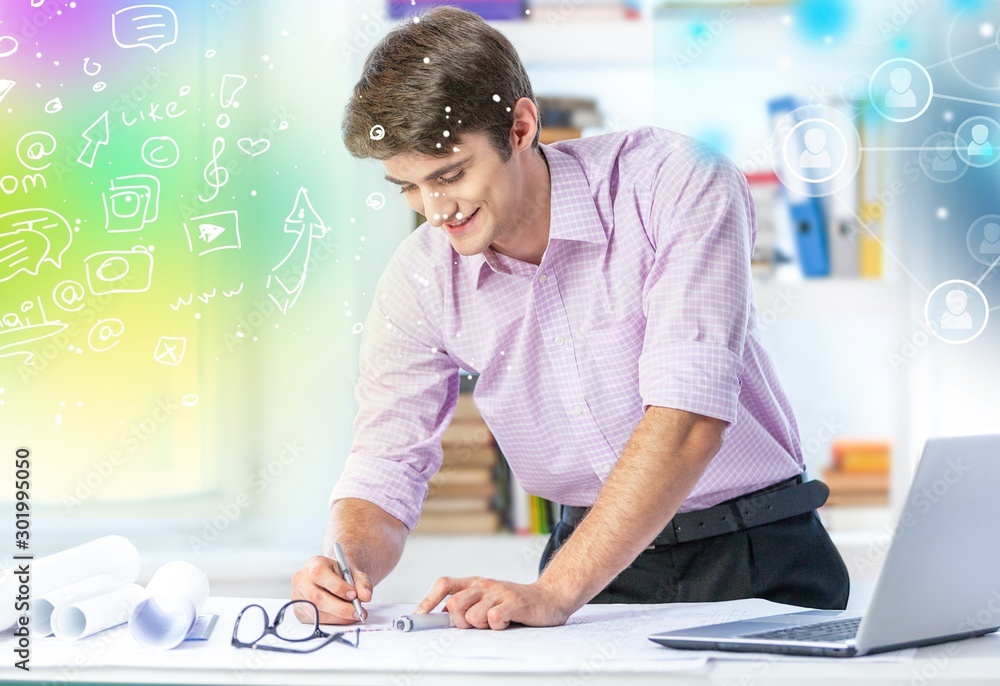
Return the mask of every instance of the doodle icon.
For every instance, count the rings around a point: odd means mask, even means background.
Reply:
[[[379,124],[375,124],[370,130],[369,135],[371,140],[382,140],[385,135],[385,130],[383,126]]]
[[[148,47],[155,53],[177,41],[177,16],[172,8],[161,5],[133,5],[115,12],[112,16],[112,32],[115,43],[123,48]]]
[[[366,199],[366,205],[377,211],[384,207],[386,200],[384,195],[379,192],[372,192]]]
[[[285,219],[284,232],[296,235],[294,240],[283,259],[273,268],[267,278],[268,297],[275,303],[284,315],[292,307],[300,296],[306,282],[310,257],[314,241],[319,241],[330,229],[313,207],[304,186],[299,188],[293,207]]]
[[[154,350],[153,357],[154,361],[166,365],[174,366],[178,365],[182,362],[186,349],[186,338],[182,337],[177,337],[161,336],[158,341]]]
[[[49,261],[59,270],[62,257],[72,242],[73,234],[66,219],[56,212],[45,208],[17,210],[0,215],[0,282],[6,281],[22,271],[37,276],[43,262]]]
[[[141,231],[147,224],[157,220],[160,190],[159,180],[155,176],[141,174],[119,177],[111,180],[109,190],[102,194],[106,216],[105,228],[111,233]]]
[[[114,293],[137,293],[149,291],[153,267],[153,256],[143,246],[136,246],[130,251],[105,251],[92,254],[84,259],[88,287],[94,295]]]
[[[239,250],[241,246],[237,210],[232,210],[197,216],[190,219],[191,226],[185,222],[184,226],[190,251],[195,252],[200,256],[220,250],[229,249]]]

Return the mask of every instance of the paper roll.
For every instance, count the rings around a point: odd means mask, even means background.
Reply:
[[[116,589],[57,606],[52,617],[52,628],[57,638],[70,639],[79,639],[127,622],[133,608],[143,594],[143,588],[138,583],[122,584]]]
[[[15,600],[23,585],[33,600],[42,597],[52,591],[100,574],[107,574],[122,582],[134,582],[139,574],[139,555],[137,549],[127,538],[117,535],[109,535],[35,560],[15,561],[15,566],[0,571],[0,630],[13,626],[21,613],[15,607]],[[26,585],[17,577],[20,564],[29,565],[28,579]]]
[[[144,593],[134,607],[129,618],[129,628],[136,641],[148,648],[170,649],[180,644],[196,621],[198,614],[208,597],[209,585],[207,576],[193,564],[182,561],[173,561],[165,564],[156,571],[147,586]]]
[[[56,607],[107,592],[123,584],[109,574],[100,574],[52,591],[35,600],[33,606],[33,620],[35,631],[39,636],[47,636],[52,633],[51,622],[51,617]]]

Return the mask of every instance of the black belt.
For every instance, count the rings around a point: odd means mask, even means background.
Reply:
[[[707,538],[770,523],[814,510],[825,503],[830,491],[825,483],[816,480],[804,481],[801,474],[756,491],[746,494],[705,509],[676,514],[652,542],[652,546],[671,545]],[[574,529],[589,511],[589,507],[561,505],[561,520]]]

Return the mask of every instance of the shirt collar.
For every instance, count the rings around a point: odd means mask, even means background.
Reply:
[[[607,235],[596,206],[590,184],[579,161],[573,156],[550,145],[538,144],[548,163],[550,179],[550,217],[549,240],[568,240],[607,244]],[[472,288],[478,289],[487,266],[493,271],[499,273],[509,273],[499,260],[497,254],[487,247],[484,252],[461,258],[467,261]]]

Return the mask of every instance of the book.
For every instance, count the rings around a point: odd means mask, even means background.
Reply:
[[[494,467],[497,462],[497,451],[494,445],[475,446],[464,445],[460,446],[443,446],[443,459],[440,473],[458,469],[478,467]]]
[[[830,488],[831,494],[864,493],[871,494],[888,493],[890,486],[889,474],[877,472],[849,472],[837,469],[823,469],[823,481]]]
[[[423,504],[422,513],[447,513],[457,517],[469,513],[483,512],[492,510],[489,498],[475,497],[450,497],[446,498],[428,497]]]
[[[491,510],[478,512],[464,512],[459,516],[452,512],[429,512],[422,514],[413,533],[428,534],[487,534],[496,533],[500,526],[500,513]]]
[[[887,441],[873,440],[857,440],[841,439],[834,442],[832,448],[833,466],[841,471],[850,472],[888,473],[890,469],[891,443]]]
[[[443,433],[441,441],[443,446],[458,447],[466,446],[470,447],[487,446],[494,443],[494,437],[483,421],[453,420]]]
[[[447,466],[434,475],[429,481],[429,487],[440,487],[463,486],[489,484],[493,482],[493,469],[489,467],[476,466],[462,467]]]
[[[488,503],[497,492],[496,485],[492,482],[480,484],[467,484],[436,486],[434,485],[429,486],[428,496],[428,500],[432,499],[467,498],[473,497],[482,499]]]

